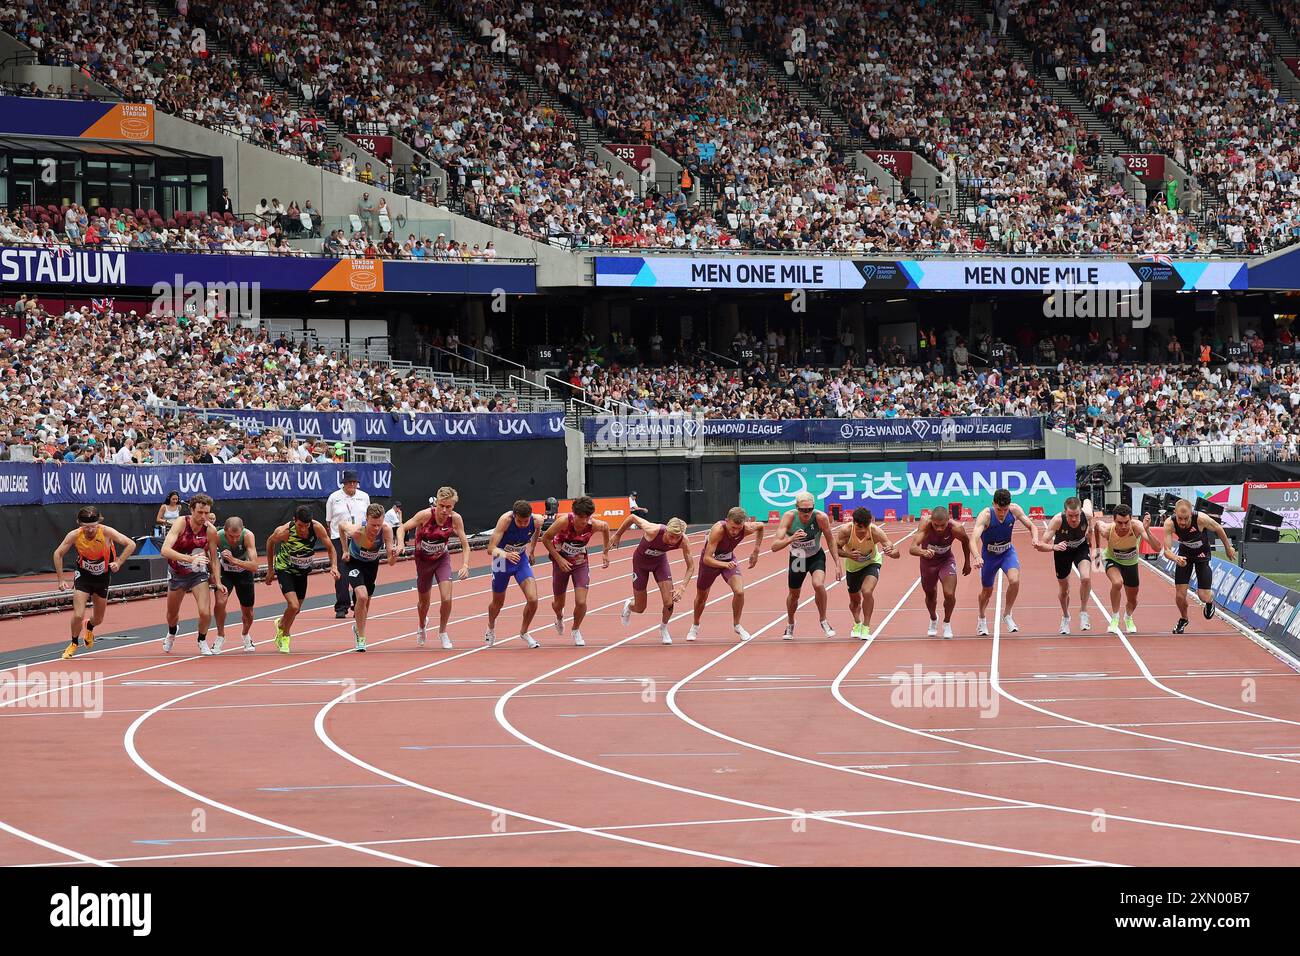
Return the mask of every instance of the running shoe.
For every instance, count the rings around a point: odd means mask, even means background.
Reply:
[[[669,630],[666,625],[662,625],[659,630],[662,645],[671,645],[673,642]]]
[[[989,631],[987,621],[984,617],[977,620],[977,635],[982,636],[989,636]]]
[[[860,630],[858,636],[860,640],[869,640],[871,636],[870,626],[864,622],[860,627]]]
[[[949,622],[945,622],[943,628],[943,638],[951,640],[954,637],[951,624]]]
[[[1203,606],[1203,613],[1205,618],[1209,619],[1213,618],[1215,611],[1215,603],[1212,601]]]
[[[1184,618],[1179,618],[1172,632],[1174,634],[1184,634],[1189,623],[1189,621]]]
[[[88,650],[94,647],[95,638],[93,630],[87,629],[84,633],[83,638],[85,646]]]
[[[417,628],[417,647],[422,648],[426,646],[426,631],[424,627]]]
[[[1018,626],[1010,614],[1004,615],[1004,624],[1009,632],[1016,632],[1019,630]]]
[[[932,618],[929,622],[926,635],[932,637],[938,635],[938,621]]]
[[[574,646],[581,647],[586,647],[585,640],[578,629],[573,630],[573,640]]]
[[[820,625],[826,637],[833,637],[837,634],[828,620],[822,618]]]
[[[246,652],[255,652],[255,645],[250,633],[243,635],[243,650]]]
[[[356,624],[352,624],[352,629],[354,636],[355,646],[355,650],[362,653],[366,652],[366,637],[359,632]]]
[[[1129,634],[1133,634],[1137,633],[1137,627],[1132,615],[1126,616],[1125,625]]]
[[[177,636],[169,631],[165,636],[162,644],[164,653],[169,653],[172,651],[176,637]]]
[[[1070,619],[1067,615],[1062,618],[1059,631],[1060,634],[1066,635],[1070,634]]]
[[[212,645],[212,651],[214,655],[219,654],[223,651],[226,636],[218,634],[215,638]]]
[[[792,623],[786,626],[783,636],[783,640],[794,640],[794,627]]]
[[[628,598],[624,603],[620,612],[620,619],[623,626],[625,627],[629,624],[632,610],[632,599]]]
[[[698,625],[692,624],[686,636],[686,641],[693,642],[697,640],[699,628]]]
[[[290,646],[291,636],[282,629],[282,618],[277,618],[274,623],[276,628],[275,637],[275,642],[280,653],[286,654],[290,653]]]
[[[553,626],[557,635],[563,636],[565,629],[564,620],[562,616],[557,616]]]
[[[1109,619],[1108,627],[1108,631],[1115,633],[1117,635],[1122,635],[1121,626],[1121,615],[1116,614]]]
[[[520,635],[520,639],[532,650],[541,646],[529,633],[526,632]]]
[[[1081,612],[1079,618],[1081,631],[1088,631],[1091,627],[1090,618],[1088,612]]]
[[[213,656],[214,652],[211,646],[204,640],[200,640],[197,642],[200,655],[205,656]]]
[[[485,642],[486,646],[494,646],[496,638],[494,629],[489,627],[485,632]]]
[[[746,630],[743,626],[737,625],[732,628],[742,642],[751,640],[753,635]]]
[[[440,632],[439,637],[442,648],[448,650],[453,649],[453,644],[448,632]]]
[[[72,640],[62,653],[62,659],[67,660],[72,658],[76,652],[78,647],[78,641]]]

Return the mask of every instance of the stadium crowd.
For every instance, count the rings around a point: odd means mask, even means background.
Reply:
[[[347,451],[342,445],[296,440],[290,434],[191,413],[177,414],[176,409],[278,409],[300,411],[370,410],[402,414],[430,411],[517,411],[517,399],[494,392],[473,390],[396,373],[390,367],[243,327],[232,328],[201,313],[196,317],[85,309],[50,315],[35,300],[22,295],[12,310],[23,315],[24,333],[20,338],[0,329],[0,446],[31,445],[38,460],[137,463],[219,460],[268,461],[331,460]]]

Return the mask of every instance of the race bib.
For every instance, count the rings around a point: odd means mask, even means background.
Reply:
[[[310,570],[312,565],[314,556],[310,554],[305,555],[294,555],[290,557],[290,564],[295,568],[303,570]]]
[[[82,565],[82,569],[86,574],[93,575],[102,575],[106,573],[107,569],[107,563],[103,560],[97,561],[83,561]]]
[[[1012,546],[1011,541],[1001,542],[988,543],[984,546],[990,554],[1001,554],[1007,552]]]
[[[420,543],[420,555],[430,558],[436,558],[440,557],[447,552],[447,546],[446,542],[423,540]]]

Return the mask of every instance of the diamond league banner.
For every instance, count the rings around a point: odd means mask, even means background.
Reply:
[[[606,445],[647,443],[657,437],[667,440],[683,433],[686,438],[703,437],[705,441],[753,441],[796,442],[814,444],[905,442],[909,443],[938,442],[1012,441],[1041,442],[1043,435],[1041,419],[1000,416],[941,418],[768,420],[764,419],[694,419],[687,416],[597,416],[582,421],[585,439],[589,442]]]
[[[348,413],[246,409],[184,409],[185,414],[209,419],[218,418],[250,431],[277,429],[297,438],[352,442],[405,442],[523,440],[564,437],[564,412],[504,413]]]
[[[344,470],[357,471],[363,491],[381,498],[391,494],[392,470],[390,463],[270,464],[196,464],[146,466],[13,462],[0,462],[0,505],[98,504],[103,503],[158,504],[174,490],[185,499],[202,492],[215,499],[324,498],[341,486]]]
[[[943,462],[939,461],[760,464],[740,465],[740,505],[759,519],[793,507],[796,495],[805,491],[812,493],[820,509],[837,502],[844,508],[869,507],[878,518],[891,509],[898,517],[960,502],[975,513],[990,503],[995,490],[1006,487],[1025,512],[1040,506],[1047,515],[1062,509],[1066,499],[1076,494],[1074,460],[1010,460]]]
[[[1012,290],[1036,292],[1098,288],[1133,288],[1148,282],[1154,291],[1247,290],[1247,264],[1221,261],[1018,260],[1002,259],[952,260],[860,260],[823,258],[746,257],[596,256],[595,265],[596,285],[606,287],[716,289],[897,290],[943,291]]]

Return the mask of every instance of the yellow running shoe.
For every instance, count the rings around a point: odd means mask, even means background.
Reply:
[[[281,626],[281,618],[275,619],[275,641],[277,648],[280,653],[288,654],[290,651],[290,635],[285,633]]]
[[[77,651],[78,644],[76,640],[72,640],[62,654],[62,659],[65,660],[71,659]]]
[[[87,649],[93,648],[95,638],[92,630],[86,630],[83,637],[84,642]]]

